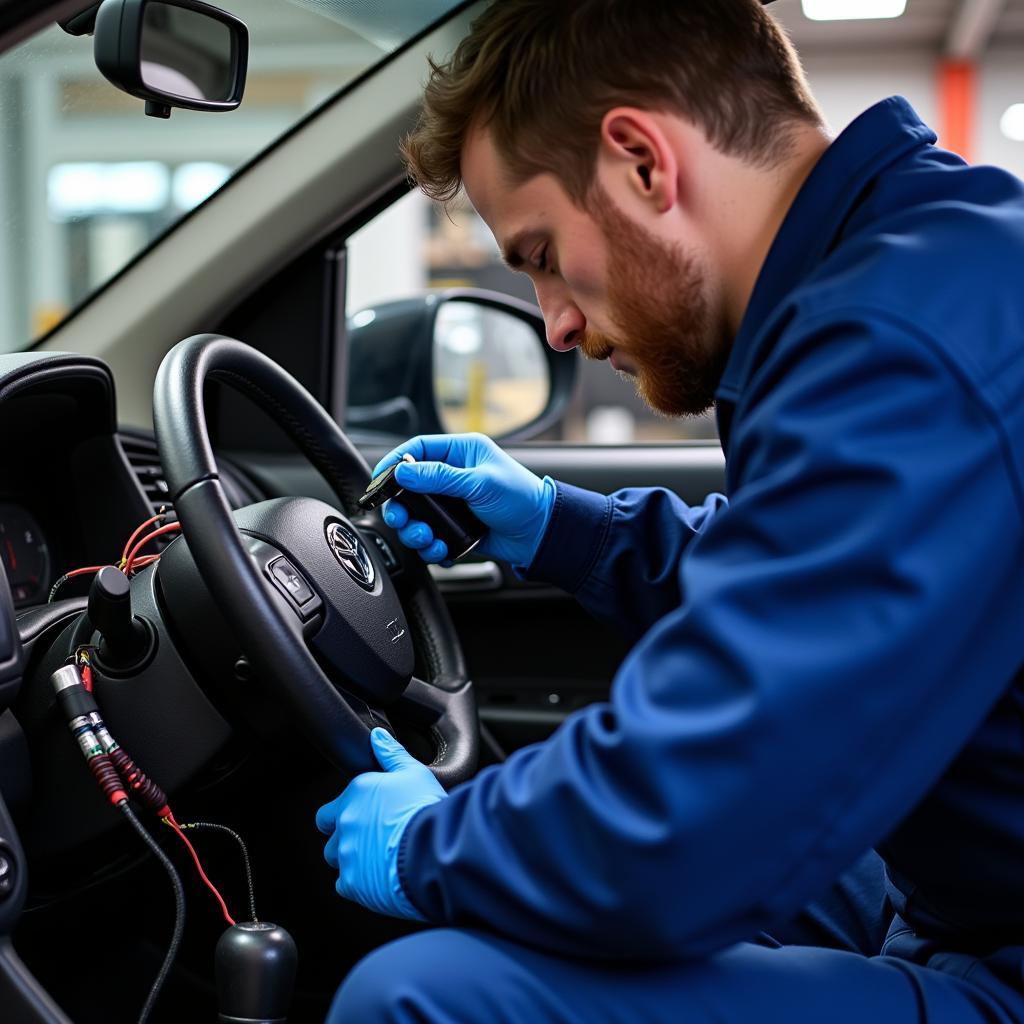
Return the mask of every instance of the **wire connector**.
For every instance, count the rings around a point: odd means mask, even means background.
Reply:
[[[61,667],[51,677],[51,682],[71,733],[77,742],[90,770],[104,794],[115,807],[128,800],[128,795],[123,786],[117,770],[98,739],[95,729],[95,719],[102,725],[94,698],[84,687],[78,665],[70,664]]]

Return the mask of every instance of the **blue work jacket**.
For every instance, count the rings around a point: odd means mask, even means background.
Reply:
[[[559,484],[553,517],[530,575],[564,587],[594,614],[627,631],[637,642],[614,680],[610,700],[574,713],[547,742],[524,749],[412,818],[399,851],[400,878],[410,899],[430,921],[482,926],[532,945],[566,954],[664,959],[697,956],[746,939],[795,913],[872,845],[884,854],[898,912],[918,932],[964,947],[1024,940],[1024,624],[1024,183],[1000,169],[971,166],[934,146],[935,137],[901,98],[889,98],[862,115],[829,147],[797,196],[766,259],[721,381],[717,407],[729,494],[691,508],[667,489],[631,489],[604,496]]]

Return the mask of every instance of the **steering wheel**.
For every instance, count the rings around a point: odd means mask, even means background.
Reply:
[[[154,393],[154,422],[159,452],[183,537],[198,571],[260,679],[292,712],[307,736],[335,766],[348,774],[379,769],[369,743],[369,730],[403,717],[427,727],[436,753],[429,768],[446,788],[469,777],[476,766],[479,737],[474,693],[449,613],[421,558],[391,539],[391,572],[376,541],[394,536],[377,513],[363,514],[356,503],[371,475],[368,465],[335,422],[301,384],[265,355],[234,339],[208,333],[183,340],[167,353],[157,374]],[[260,502],[232,512],[220,481],[209,438],[204,405],[204,386],[215,379],[248,396],[283,428],[329,484],[342,510],[312,498],[289,497]],[[417,655],[426,679],[414,675]]]

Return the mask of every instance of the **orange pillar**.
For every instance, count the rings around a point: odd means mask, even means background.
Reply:
[[[945,60],[940,63],[938,72],[939,82],[939,145],[958,154],[968,161],[972,161],[975,139],[976,79],[976,66],[970,61]]]

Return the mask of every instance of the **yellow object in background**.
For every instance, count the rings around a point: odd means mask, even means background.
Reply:
[[[487,377],[487,369],[485,363],[481,360],[476,360],[469,366],[466,408],[466,429],[471,432],[485,432]]]
[[[68,306],[58,303],[36,305],[32,313],[32,321],[31,325],[33,338],[39,337],[47,333],[64,319],[69,311]]]

